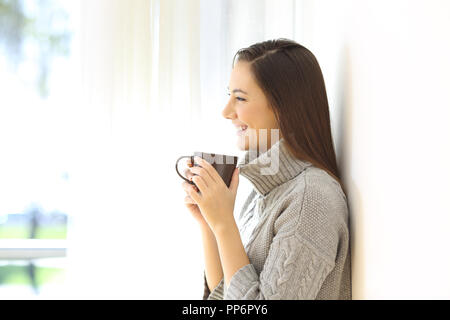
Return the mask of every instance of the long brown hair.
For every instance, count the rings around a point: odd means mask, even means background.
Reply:
[[[321,69],[317,60],[311,51],[294,41],[283,38],[255,43],[249,47],[238,50],[233,59],[232,68],[235,64],[235,60],[249,62],[251,71],[255,80],[266,96],[278,122],[282,136],[287,144],[288,148],[296,158],[310,162],[315,166],[324,170],[339,182],[345,194],[337,164],[331,129],[328,100],[324,80]]]

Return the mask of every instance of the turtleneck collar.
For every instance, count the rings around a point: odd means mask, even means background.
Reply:
[[[273,189],[300,174],[303,170],[312,165],[310,162],[301,160],[294,157],[289,151],[284,138],[280,138],[277,142],[273,144],[271,148],[258,156],[256,154],[256,150],[249,150],[245,151],[244,156],[238,160],[237,166],[240,170],[240,174],[247,178],[253,185],[255,189],[260,195],[265,196]]]

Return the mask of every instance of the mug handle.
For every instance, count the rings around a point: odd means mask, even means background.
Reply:
[[[186,158],[190,158],[192,163],[194,163],[193,158],[193,156],[182,156],[178,158],[176,162],[175,167],[177,173],[181,178],[185,180],[189,183],[193,185],[194,185],[194,183],[188,179],[186,178],[182,175],[180,173],[178,169],[178,164],[181,159]]]

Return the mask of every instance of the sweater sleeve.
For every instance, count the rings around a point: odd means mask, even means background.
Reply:
[[[310,190],[304,193],[304,199],[295,200],[284,211],[278,219],[281,221],[275,231],[275,235],[270,245],[267,258],[259,275],[252,263],[244,266],[233,275],[226,289],[224,300],[268,300],[272,299],[281,300],[294,300],[315,299],[326,278],[331,272],[335,265],[336,248],[339,241],[336,231],[335,210],[330,204],[329,197],[318,190]]]
[[[227,300],[282,300],[315,299],[325,279],[334,267],[334,263],[321,255],[318,251],[296,234],[274,240],[264,267],[259,276],[257,272],[252,264],[248,264],[236,272],[231,279],[224,299]]]
[[[204,272],[204,289],[203,300],[223,300],[224,296],[224,279],[221,280],[218,285],[214,288],[212,292],[210,290],[208,286],[206,278],[206,274]]]
[[[206,300],[207,300],[209,295],[211,294],[209,293],[211,293],[207,284],[206,275],[204,271],[204,289],[203,298],[201,299]]]
[[[223,278],[219,284],[213,289],[212,293],[210,290],[208,286],[206,278],[206,274],[204,272],[204,289],[203,300],[222,300],[224,299],[224,295],[227,288],[226,287]],[[245,201],[241,211],[240,214],[239,218],[242,218],[242,215],[247,211],[248,207],[253,201],[257,194],[254,188],[252,190]]]

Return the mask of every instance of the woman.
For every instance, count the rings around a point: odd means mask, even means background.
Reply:
[[[284,38],[258,43],[238,51],[234,58],[229,86],[231,97],[222,114],[238,128],[238,147],[246,153],[239,161],[228,188],[210,163],[196,157],[200,167],[189,165],[186,174],[197,186],[182,182],[187,195],[184,202],[200,226],[204,248],[205,264],[205,299],[351,299],[351,285],[348,210],[345,194],[341,185],[332,138],[327,97],[323,77],[317,60],[309,50],[293,41]],[[252,183],[253,189],[244,204],[237,224],[233,214],[240,173]],[[266,169],[270,166],[273,170],[268,174]]]

